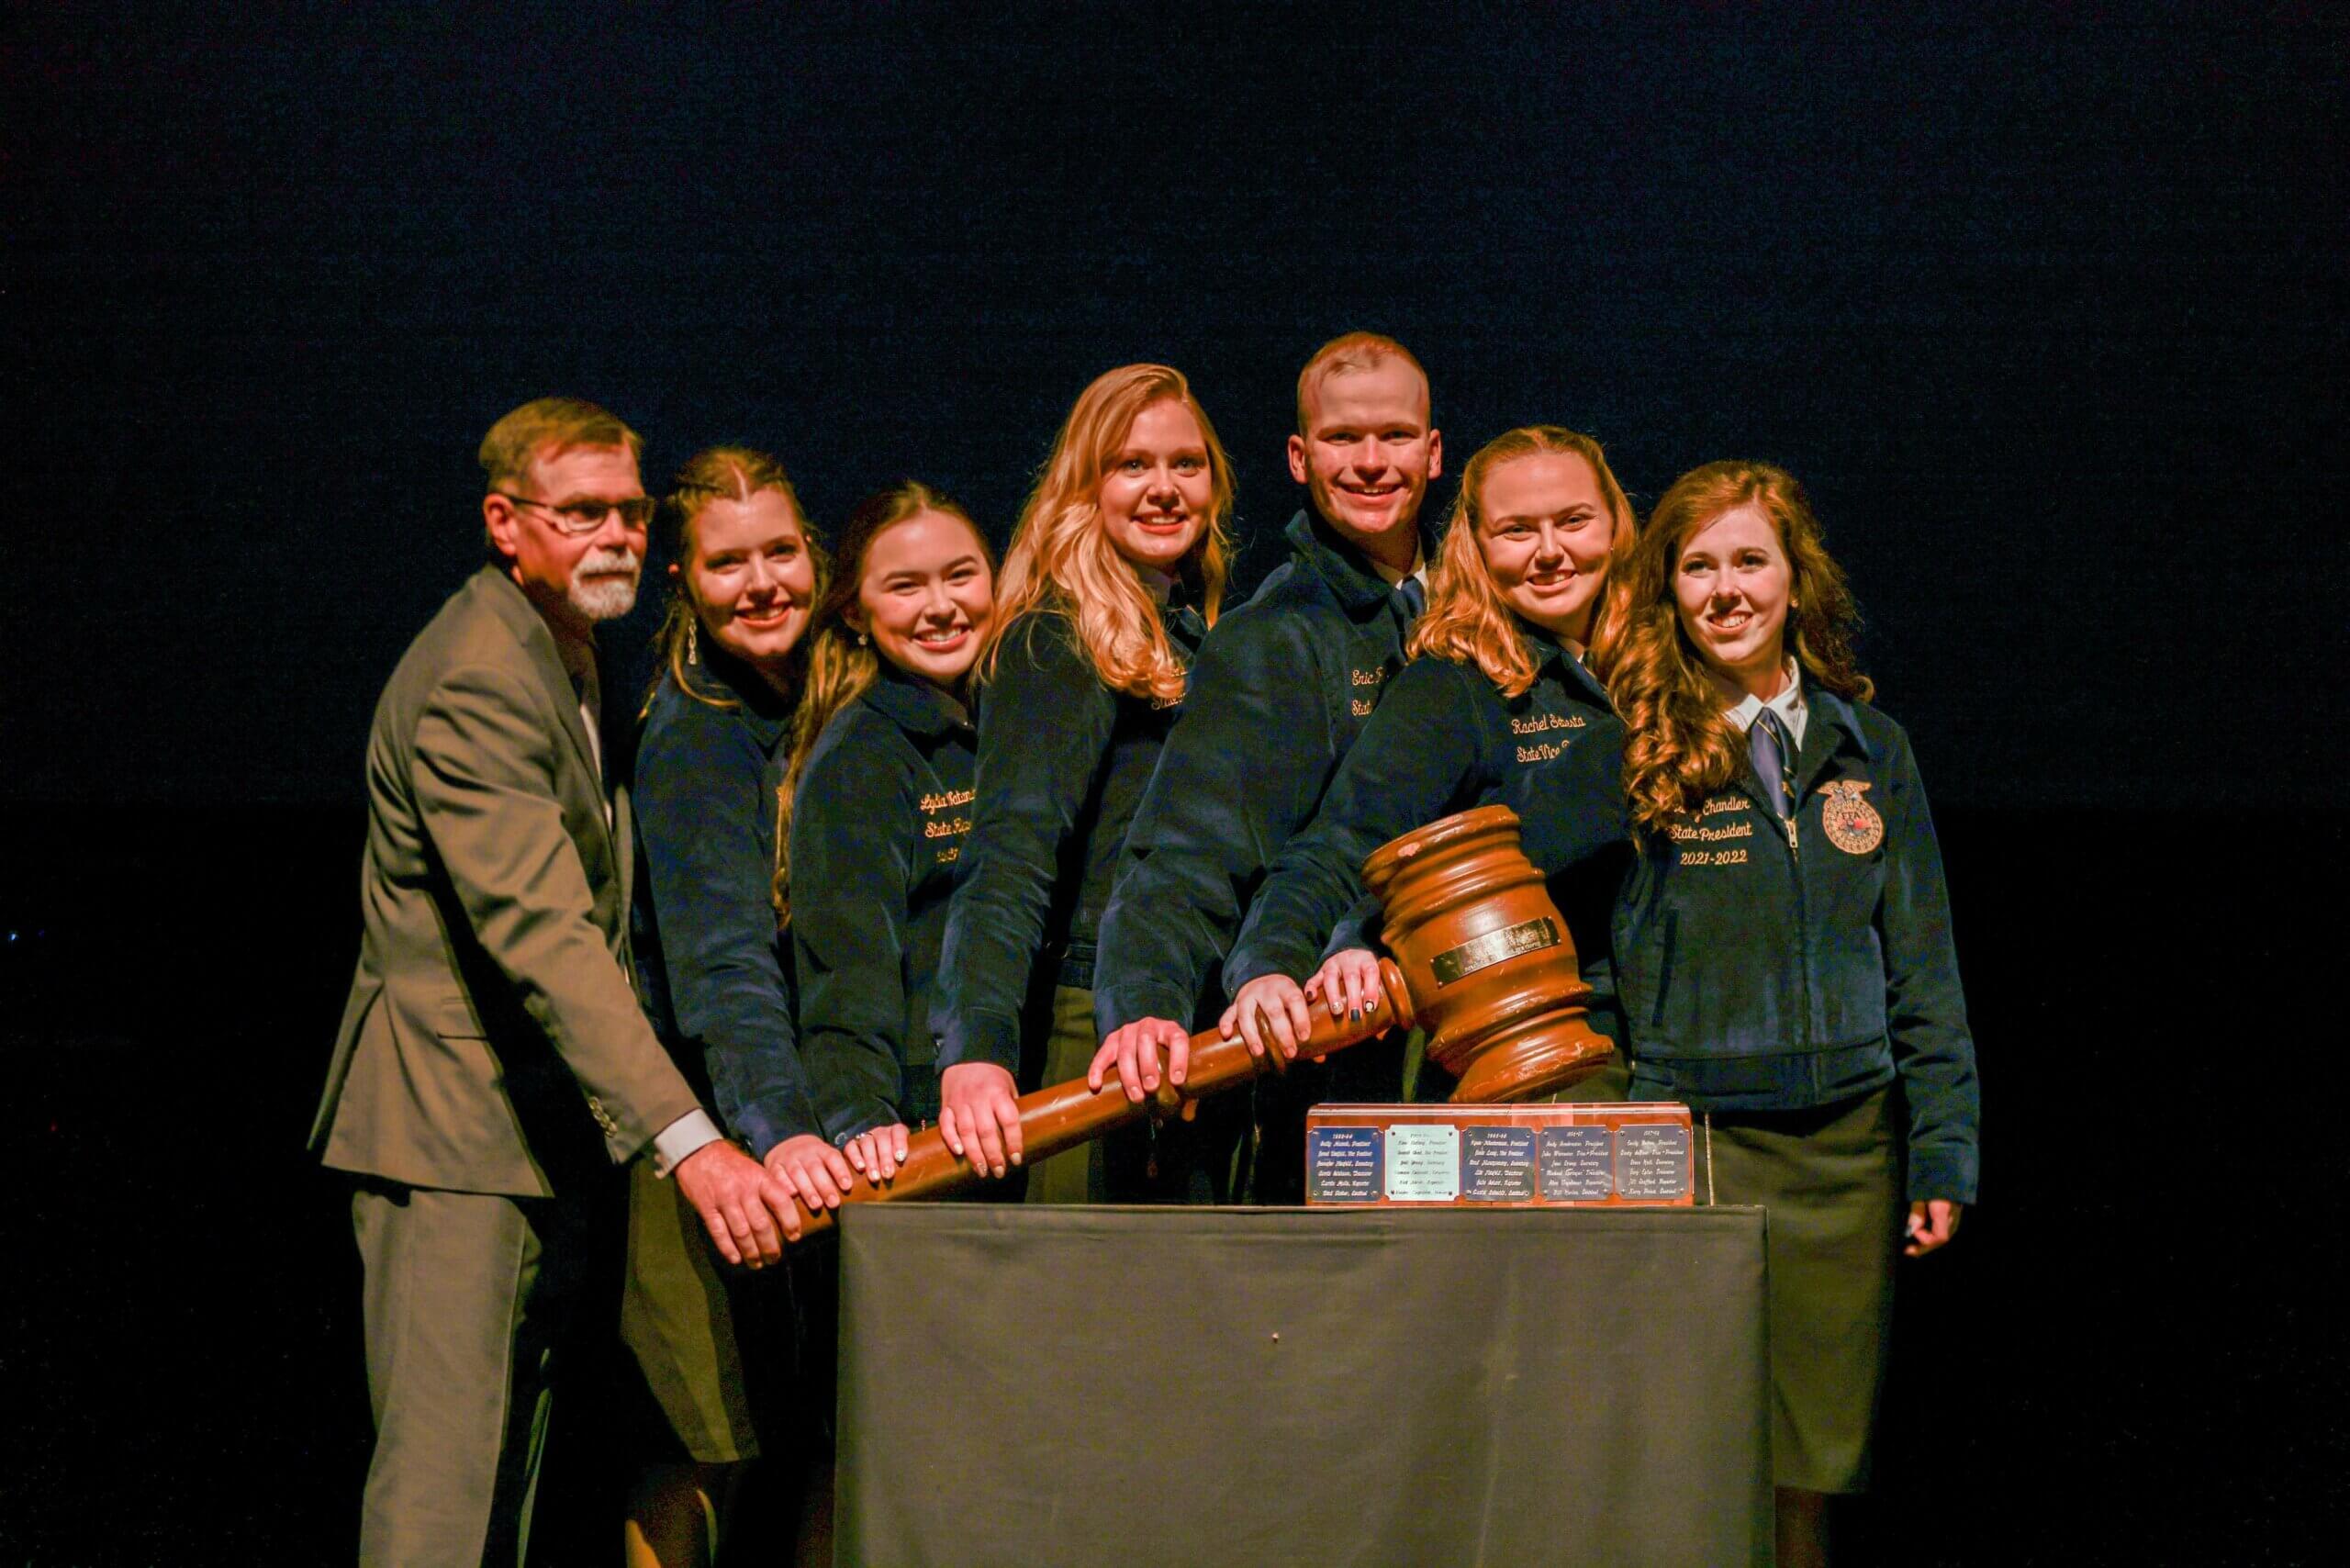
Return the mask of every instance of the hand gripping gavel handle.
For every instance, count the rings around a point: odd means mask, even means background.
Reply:
[[[1110,1128],[1144,1115],[1151,1104],[1129,1102],[1113,1071],[1097,1092],[1081,1079],[1042,1089],[1017,1099],[1026,1165],[1094,1138]],[[907,1156],[890,1182],[878,1186],[860,1177],[846,1193],[846,1202],[870,1202],[923,1197],[952,1190],[981,1180],[978,1168],[948,1148],[939,1129],[931,1127],[909,1136]],[[1191,1036],[1190,1065],[1182,1086],[1161,1085],[1158,1106],[1168,1113],[1178,1109],[1185,1100],[1202,1098],[1288,1065],[1270,1048],[1265,1058],[1252,1058],[1242,1039],[1225,1039],[1213,1029]],[[1390,958],[1381,959],[1381,994],[1360,1020],[1332,1016],[1326,1003],[1310,1003],[1314,1026],[1299,1055],[1316,1058],[1413,1023],[1413,1014],[1401,971]],[[833,1211],[802,1209],[801,1239],[832,1227]]]

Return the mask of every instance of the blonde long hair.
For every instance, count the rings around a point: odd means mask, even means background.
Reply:
[[[994,628],[976,667],[982,679],[992,676],[1005,632],[1029,610],[1039,607],[1069,619],[1080,648],[1105,688],[1164,706],[1179,703],[1185,693],[1185,667],[1169,638],[1158,606],[1134,568],[1116,550],[1102,523],[1098,497],[1102,480],[1143,409],[1164,399],[1181,402],[1194,417],[1203,435],[1212,486],[1209,516],[1184,566],[1197,575],[1205,621],[1213,624],[1219,611],[1231,554],[1227,526],[1237,488],[1230,463],[1203,409],[1179,371],[1161,364],[1137,364],[1105,372],[1083,390],[1067,419],[1020,517],[1003,564]]]
[[[678,568],[655,644],[657,664],[687,696],[711,707],[731,710],[740,705],[722,686],[706,687],[693,678],[688,654],[695,646],[699,610],[690,588],[695,525],[710,504],[722,498],[747,503],[763,489],[779,492],[800,521],[801,533],[814,570],[814,595],[821,603],[829,584],[829,562],[820,536],[807,521],[794,487],[778,459],[748,447],[718,446],[698,453],[680,469],[656,513],[662,554]],[[799,667],[804,671],[809,639],[804,633],[795,652]]]
[[[1575,454],[1590,464],[1610,518],[1609,577],[1630,551],[1638,530],[1637,520],[1596,440],[1555,425],[1514,428],[1491,441],[1470,459],[1463,472],[1428,600],[1406,644],[1407,656],[1429,655],[1475,666],[1507,697],[1519,696],[1533,684],[1537,671],[1513,614],[1494,581],[1481,545],[1484,484],[1495,467],[1522,457],[1545,454]],[[1611,594],[1595,607],[1595,642],[1604,620]]]
[[[879,655],[852,629],[845,613],[858,601],[867,559],[874,541],[890,529],[926,510],[957,518],[970,529],[983,558],[993,564],[985,537],[961,505],[931,487],[908,477],[890,486],[861,501],[842,532],[832,577],[816,603],[803,692],[794,716],[790,759],[778,799],[771,896],[779,929],[789,925],[789,835],[798,791],[817,741],[831,719],[871,688],[879,672]]]
[[[1611,594],[1617,601],[1595,661],[1628,728],[1624,779],[1633,818],[1643,828],[1658,833],[1737,777],[1746,756],[1745,741],[1723,715],[1724,702],[1682,625],[1673,577],[1687,540],[1729,510],[1755,503],[1768,518],[1790,565],[1790,605],[1785,625],[1786,648],[1815,684],[1842,696],[1866,701],[1874,687],[1857,668],[1851,642],[1860,618],[1843,573],[1825,549],[1822,530],[1796,478],[1781,468],[1757,462],[1723,460],[1685,473],[1661,498]]]

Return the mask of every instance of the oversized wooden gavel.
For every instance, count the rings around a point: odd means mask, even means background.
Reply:
[[[1542,879],[1519,846],[1516,812],[1496,804],[1447,817],[1382,846],[1363,865],[1363,880],[1382,904],[1382,939],[1393,956],[1380,959],[1381,994],[1359,1020],[1313,1008],[1313,1027],[1299,1054],[1316,1058],[1401,1027],[1427,1026],[1426,1056],[1458,1077],[1454,1102],[1492,1103],[1526,1099],[1570,1086],[1604,1067],[1613,1047],[1586,1022],[1585,997],[1571,935]],[[1098,1092],[1080,1079],[1018,1098],[1024,1160],[1041,1160],[1155,1109],[1161,1114],[1286,1065],[1272,1049],[1256,1058],[1242,1041],[1209,1030],[1192,1036],[1187,1081],[1161,1085],[1155,1104],[1129,1102],[1113,1074]],[[938,1128],[913,1133],[894,1179],[878,1186],[860,1179],[846,1196],[851,1203],[912,1198],[979,1182],[979,1169],[947,1148]],[[830,1210],[802,1215],[802,1238],[831,1227]]]

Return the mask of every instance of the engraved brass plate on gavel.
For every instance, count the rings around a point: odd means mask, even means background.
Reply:
[[[1439,988],[1454,984],[1467,976],[1490,966],[1524,954],[1557,946],[1561,937],[1556,924],[1546,915],[1486,934],[1435,957],[1430,965]]]

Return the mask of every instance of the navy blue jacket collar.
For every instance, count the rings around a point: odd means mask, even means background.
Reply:
[[[1338,602],[1350,615],[1359,616],[1388,603],[1394,591],[1378,573],[1367,557],[1311,508],[1302,509],[1285,528],[1284,536],[1301,561],[1328,585]],[[1420,547],[1423,562],[1434,563],[1436,543],[1424,518],[1420,526]]]
[[[1539,673],[1547,666],[1556,665],[1561,683],[1572,689],[1580,689],[1604,707],[1610,705],[1606,689],[1583,662],[1552,634],[1518,618],[1515,622],[1519,635]]]
[[[971,721],[964,704],[878,655],[880,673],[864,696],[870,705],[909,734],[934,739],[971,726]]]
[[[1846,756],[1865,759],[1870,751],[1863,734],[1859,716],[1851,701],[1814,683],[1807,685],[1804,695],[1810,712],[1797,759],[1797,789],[1806,790],[1837,757]]]
[[[698,689],[731,698],[738,704],[733,715],[752,733],[763,748],[771,750],[790,722],[798,703],[779,694],[747,664],[714,644],[714,639],[699,639],[699,664],[687,666],[687,677]]]
[[[1578,659],[1562,646],[1554,644],[1557,648],[1557,655],[1568,675],[1569,684],[1577,685],[1603,707],[1612,708],[1612,699],[1604,685],[1587,666],[1588,655]]]

